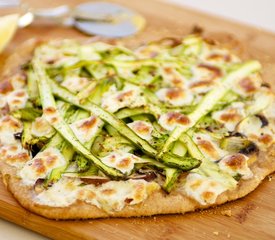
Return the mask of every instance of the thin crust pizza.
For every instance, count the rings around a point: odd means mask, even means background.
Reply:
[[[131,50],[119,44],[113,45],[102,42],[83,44],[73,40],[52,41],[37,45],[29,61],[21,62],[20,69],[0,84],[0,167],[4,183],[21,205],[27,209],[48,218],[57,219],[81,219],[111,217],[147,216],[159,214],[183,213],[217,205],[240,198],[254,190],[267,175],[275,171],[274,151],[275,113],[275,97],[270,88],[261,78],[261,64],[255,60],[242,60],[229,49],[196,35],[188,35],[181,41],[170,39],[150,43]]]

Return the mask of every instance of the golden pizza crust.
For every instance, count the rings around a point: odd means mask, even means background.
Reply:
[[[16,175],[16,168],[10,166],[0,161],[0,167],[4,181],[7,187],[22,206],[31,211],[48,218],[53,219],[82,219],[95,218],[118,217],[131,217],[148,216],[160,214],[167,214],[184,213],[217,205],[241,198],[254,190],[266,176],[275,171],[275,144],[266,152],[261,152],[258,156],[257,161],[250,167],[254,174],[253,178],[246,180],[241,180],[235,190],[231,191],[227,191],[219,195],[215,203],[207,205],[202,205],[182,193],[175,191],[167,195],[161,190],[154,193],[143,202],[136,205],[128,205],[120,211],[114,212],[107,212],[92,205],[78,200],[77,202],[67,207],[51,207],[37,204],[32,200],[35,193],[33,188],[22,185],[21,180]]]
[[[140,204],[134,205],[128,205],[120,211],[114,212],[107,212],[95,206],[79,200],[73,204],[67,207],[51,207],[37,204],[33,200],[33,196],[36,194],[33,188],[23,185],[20,179],[16,175],[16,168],[9,165],[2,161],[0,161],[0,172],[1,170],[3,180],[8,189],[22,206],[31,211],[38,214],[51,219],[82,219],[95,218],[118,217],[129,217],[148,216],[160,214],[167,214],[184,213],[217,205],[241,198],[254,190],[261,182],[265,177],[275,171],[275,144],[268,151],[259,153],[256,161],[251,165],[251,169],[254,174],[253,178],[246,180],[241,180],[235,190],[225,192],[219,195],[214,204],[206,205],[201,205],[196,201],[188,197],[181,192],[174,191],[168,195],[162,190],[156,191]],[[30,54],[38,43],[37,41],[31,41],[21,47],[7,62],[3,76],[9,75],[17,70],[19,65],[25,62]],[[233,51],[236,47],[236,41],[232,46]]]

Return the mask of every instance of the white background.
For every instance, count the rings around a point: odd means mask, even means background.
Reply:
[[[191,7],[202,11],[238,21],[260,27],[264,28],[271,31],[275,32],[275,0],[166,0],[183,6]],[[45,238],[37,234],[5,221],[0,219],[0,239],[7,240],[43,240],[47,238]]]
[[[248,24],[263,28],[267,30],[275,32],[275,0],[167,0],[167,2],[172,2],[184,6],[192,7],[192,8],[212,14],[239,21]]]

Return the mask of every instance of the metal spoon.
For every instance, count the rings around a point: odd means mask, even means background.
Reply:
[[[73,26],[86,34],[99,35],[106,37],[113,37],[111,38],[123,37],[135,34],[145,26],[146,21],[141,15],[130,9],[116,4],[105,2],[87,2],[76,6],[75,8],[71,8],[67,5],[63,5],[55,8],[39,9],[34,10],[23,5],[20,7],[26,9],[26,13],[19,18],[18,25],[20,28],[29,26],[35,19],[40,18],[51,20],[59,24],[66,26]]]

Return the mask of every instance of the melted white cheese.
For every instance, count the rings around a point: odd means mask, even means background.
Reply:
[[[263,113],[265,116],[274,120],[275,118],[275,97],[273,94],[272,100],[268,106],[263,112]]]
[[[53,107],[49,107],[44,109],[43,108],[43,113],[42,117],[52,125],[53,124],[57,124],[57,123],[62,121],[62,119],[59,113],[57,108]]]
[[[81,185],[81,180],[74,178],[63,177],[63,178],[46,190],[40,193],[36,196],[34,200],[38,203],[44,205],[58,207],[65,207],[70,205],[79,200],[85,201],[87,203],[94,205],[107,211],[119,211],[124,208],[126,204],[132,205],[137,204],[143,201],[156,190],[160,189],[160,187],[157,183],[153,182],[147,182],[144,180],[111,181],[97,186],[91,184],[87,185]]]
[[[237,131],[243,134],[248,137],[248,139],[252,140],[252,141],[256,142],[256,144],[263,148],[266,148],[270,146],[275,141],[273,132],[270,128],[270,123],[268,126],[262,127],[262,124],[261,119],[255,116],[250,116],[252,117],[248,117],[241,122],[237,127]]]
[[[79,191],[80,190],[79,185],[82,183],[80,179],[75,178],[71,178],[63,177],[61,179],[46,190],[38,194],[34,199],[34,201],[42,205],[45,205],[55,207],[63,207],[68,206],[72,204],[77,200]]]
[[[175,127],[180,126],[185,126],[190,124],[190,119],[186,116],[183,114],[176,112],[170,112],[162,114],[158,120],[158,122],[164,129],[169,131],[173,131]]]
[[[188,83],[188,90],[195,94],[201,94],[209,92],[213,87],[219,83],[212,81],[192,81]]]
[[[67,163],[64,157],[61,153],[57,148],[49,148],[39,153],[34,157],[34,158],[27,162],[26,163],[23,168],[19,171],[19,175],[22,179],[24,184],[29,185],[34,185],[37,179],[41,178],[45,178],[51,171],[52,169],[63,166]]]
[[[52,68],[52,66],[58,67],[62,65],[70,65],[75,63],[79,60],[78,56],[79,52],[79,45],[75,42],[71,40],[64,40],[62,41],[52,41],[39,47],[39,56],[41,60],[42,61],[47,64],[50,64]]]
[[[192,81],[206,81],[213,82],[221,78],[222,74],[222,72],[220,68],[214,66],[201,64],[203,65],[194,66],[192,69],[193,74]]]
[[[61,85],[65,87],[72,92],[74,92],[74,93],[84,89],[89,83],[89,82],[88,78],[76,76],[66,76],[66,77],[62,83]]]
[[[163,82],[166,86],[173,87],[183,88],[186,84],[186,82],[188,82],[187,78],[183,75],[178,72],[174,66],[167,66],[163,68],[160,68],[160,75],[162,76],[163,80]]]
[[[142,121],[138,120],[139,121],[134,121],[130,123],[127,124],[137,135],[146,140],[149,141],[152,139],[152,135],[153,127],[151,123],[146,121]]]
[[[100,60],[101,58],[100,54],[96,52],[95,48],[94,48],[93,44],[86,44],[88,45],[84,45],[80,46],[79,53],[81,59],[86,60]]]
[[[9,79],[11,80],[9,80],[13,87],[13,89],[21,89],[25,87],[26,85],[26,76],[21,72],[19,73],[18,73],[14,75]]]
[[[223,66],[226,64],[230,64],[240,62],[240,60],[237,56],[232,54],[228,49],[214,49],[209,46],[205,45],[203,53],[201,56],[201,59],[202,61],[212,65],[219,66]]]
[[[3,144],[12,144],[16,143],[16,141],[14,135],[16,133],[18,133],[22,131],[23,130],[22,123],[18,120],[15,118],[11,116],[5,116],[1,118],[0,119],[0,145]]]
[[[256,74],[252,75],[249,75],[251,76],[242,79],[236,82],[236,83],[232,89],[235,92],[242,96],[246,96],[245,97],[253,94],[260,88],[262,81],[260,75]]]
[[[228,152],[220,148],[218,142],[213,139],[210,135],[202,133],[194,133],[193,138],[194,141],[202,153],[209,159],[213,161],[216,161],[228,154]]]
[[[54,130],[48,122],[44,117],[38,117],[32,122],[31,129],[31,133],[33,136],[40,137],[47,136],[51,135],[54,131]]]
[[[123,173],[125,173],[129,174],[133,170],[135,163],[140,163],[144,162],[142,159],[130,153],[126,153],[121,151],[115,151],[117,152],[112,152],[106,156],[102,158],[101,159],[102,162],[108,166],[115,168],[119,170]]]
[[[249,158],[242,154],[238,153],[235,154],[229,155],[220,160],[218,164],[220,168],[221,169],[226,172],[233,176],[235,176],[238,174],[240,174],[241,175],[243,179],[248,179],[254,176],[252,172],[248,166],[247,162]]]
[[[94,116],[91,116],[91,117],[79,120],[71,124],[70,126],[74,133],[82,143],[88,142],[97,132],[99,128],[102,123],[102,121],[98,118]]]
[[[142,106],[146,104],[146,102],[145,98],[141,96],[141,89],[133,85],[126,85],[123,90],[119,91],[118,91],[112,86],[109,91],[104,94],[102,100],[102,107],[108,111],[111,112],[115,112],[120,109],[126,107],[135,108],[133,107],[138,107]]]
[[[92,185],[88,185],[84,191],[81,195],[81,198],[88,203],[93,204],[109,212],[114,211],[119,211],[123,209],[126,204],[133,205],[137,204],[144,201],[147,197],[160,188],[158,184],[154,182],[147,182],[144,180],[129,180],[125,181],[111,181],[96,187]]]
[[[6,99],[6,95],[2,94],[0,94],[0,108],[6,107],[5,106],[7,103]]]
[[[23,148],[20,141],[17,141],[16,143],[8,145],[3,145],[5,146],[0,147],[0,159],[5,160],[5,162],[12,166],[19,168],[23,167],[25,163],[31,159],[31,157],[26,149]]]
[[[225,186],[223,186],[220,182],[214,181],[211,177],[207,177],[194,173],[189,173],[186,179],[185,185],[184,186],[184,190],[187,196],[188,196],[198,201],[201,205],[214,204],[218,196],[222,193],[227,190]]]
[[[182,106],[191,104],[193,100],[193,94],[189,91],[187,91],[181,88],[161,88],[163,89],[159,89],[156,93],[157,97],[162,101],[174,106]]]
[[[27,90],[23,89],[17,89],[19,90],[15,90],[9,93],[6,98],[9,106],[10,111],[13,111],[19,109],[24,108],[27,102],[28,98]]]
[[[244,103],[239,102],[235,102],[237,103],[234,103],[224,109],[212,113],[212,118],[217,121],[224,124],[225,128],[230,131],[234,131],[236,126],[245,116]]]
[[[156,56],[156,55],[160,54],[163,49],[159,47],[161,46],[158,45],[152,44],[150,45],[142,46],[135,50],[135,54],[138,58],[143,59],[151,58]]]
[[[262,88],[260,88],[253,96],[253,100],[249,102],[247,109],[247,114],[249,115],[253,115],[263,111],[264,110],[270,105],[271,105],[274,99],[274,95],[271,91],[270,89]]]

